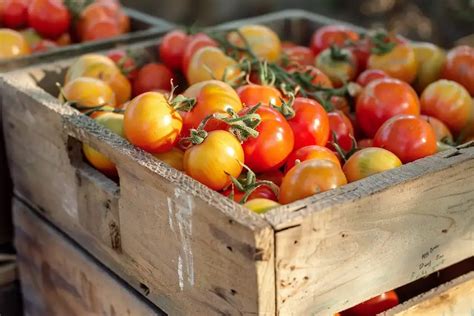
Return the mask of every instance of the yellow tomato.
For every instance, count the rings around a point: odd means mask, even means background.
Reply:
[[[0,29],[0,60],[2,60],[22,56],[28,55],[32,52],[27,42],[23,36],[19,32],[9,29]]]
[[[221,80],[227,82],[233,82],[240,76],[241,72],[240,68],[237,62],[233,59],[224,54],[224,52],[218,48],[209,46],[199,49],[192,57],[189,65],[187,69],[187,77],[189,84],[193,84],[204,81],[214,79]]]
[[[245,202],[244,206],[255,212],[255,213],[262,214],[273,208],[280,206],[281,204],[272,200],[263,198],[258,198]]]
[[[409,45],[413,48],[418,65],[417,75],[414,85],[417,91],[421,92],[431,83],[439,79],[440,77],[443,66],[446,59],[446,53],[442,49],[435,45],[430,43],[414,43]]]
[[[277,34],[268,27],[260,25],[246,25],[239,28],[238,30],[244,38],[255,55],[261,59],[271,62],[275,62],[279,60],[282,51],[281,42]],[[228,38],[230,42],[239,47],[245,47],[245,43],[241,37],[237,32],[230,33]]]
[[[115,106],[115,95],[111,88],[107,84],[100,80],[93,78],[83,77],[79,77],[67,83],[63,88],[63,94],[67,101],[72,101],[77,102],[80,107],[94,107],[104,105]]]
[[[83,144],[83,151],[84,155],[90,164],[105,174],[112,177],[116,176],[117,172],[115,164],[109,159],[101,153],[96,150],[88,145]],[[124,137],[123,128],[123,114],[108,112],[110,113],[105,113],[95,118],[96,122],[106,127],[118,135]]]
[[[378,69],[383,71],[391,77],[410,83],[415,79],[417,70],[417,62],[414,49],[410,46],[406,44],[398,44],[389,52],[381,55],[371,54],[368,60],[368,69]]]
[[[343,170],[349,182],[353,182],[372,175],[378,173],[398,167],[402,165],[402,163],[398,157],[389,151],[382,148],[370,147],[358,151],[352,155],[344,165]]]
[[[166,163],[177,170],[184,171],[183,163],[184,153],[183,151],[175,147],[173,147],[170,151],[162,153],[157,154],[153,154],[153,156]]]

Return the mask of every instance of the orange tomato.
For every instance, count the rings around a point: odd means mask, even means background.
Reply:
[[[276,62],[280,57],[282,51],[281,42],[277,34],[268,27],[260,25],[246,25],[239,28],[238,30],[243,37],[244,37],[250,48],[257,57],[271,62]],[[240,35],[235,32],[233,32],[228,35],[228,40],[235,45],[241,47],[245,47],[244,42]]]
[[[187,79],[189,84],[193,84],[204,81],[214,79],[221,80],[227,82],[232,82],[239,78],[241,74],[240,68],[237,62],[232,58],[227,56],[223,51],[218,48],[210,46],[201,48],[195,52],[190,61],[186,74]]]
[[[10,29],[0,29],[0,60],[23,56],[28,55],[32,52],[24,37],[20,33]]]
[[[343,167],[344,174],[346,175],[348,182],[356,181],[375,174],[401,166],[403,164],[398,157],[389,151],[382,148],[371,147],[360,150],[353,154],[346,162]]]
[[[377,69],[382,70],[391,77],[410,83],[415,79],[417,72],[417,62],[415,52],[412,47],[407,44],[398,44],[388,53],[381,55],[372,54],[369,58],[367,67],[370,69]]]
[[[153,153],[162,153],[170,150],[176,142],[180,133],[182,126],[182,119],[178,112],[174,110],[163,95],[157,92],[148,92],[138,96],[129,102],[124,115],[124,128],[125,136],[131,143],[144,150]]]
[[[334,152],[328,148],[316,145],[312,145],[310,146],[302,147],[292,153],[289,157],[285,166],[285,173],[292,169],[296,164],[307,160],[316,159],[324,159],[329,160],[340,166],[340,162],[338,158]]]
[[[437,140],[446,142],[451,143],[453,142],[453,138],[452,134],[447,126],[443,122],[436,118],[431,116],[424,115],[420,115],[420,118],[424,120],[430,124],[435,132]]]
[[[346,178],[339,165],[338,165],[332,161],[324,159],[312,159],[300,163],[294,166],[284,177],[280,190],[279,202],[282,204],[287,204],[310,196],[322,192],[333,189],[346,184],[347,182]]]
[[[469,127],[474,121],[474,104],[467,90],[462,86],[456,82],[442,79],[432,83],[423,92],[420,99],[422,113],[437,118],[446,124],[453,133],[457,136],[464,129]]]
[[[174,147],[169,151],[161,153],[157,153],[153,154],[153,156],[169,165],[174,168],[181,171],[184,171],[183,161],[184,159],[184,153],[181,149]]]
[[[238,88],[237,92],[241,101],[244,106],[253,106],[259,104],[270,106],[270,105],[281,106],[282,103],[281,100],[283,97],[279,90],[271,86],[260,85],[254,84],[247,84],[249,85],[244,85]]]
[[[192,146],[184,152],[184,169],[188,175],[212,189],[219,191],[228,186],[231,182],[230,176],[237,178],[240,174],[242,170],[244,162],[244,153],[239,140],[232,133],[222,130],[210,131],[202,143]]]
[[[268,211],[273,208],[280,206],[281,204],[272,200],[267,199],[263,198],[257,198],[259,199],[254,199],[246,202],[244,205],[246,207],[258,214],[262,214]]]
[[[448,52],[442,73],[442,78],[452,80],[457,82],[464,86],[469,92],[474,97],[474,48],[466,45],[456,47]]]
[[[111,88],[104,82],[98,79],[86,77],[80,77],[68,82],[64,87],[62,91],[67,101],[73,101],[82,107],[94,107],[102,105],[108,105],[114,107],[116,103],[115,95]]]
[[[109,159],[101,153],[96,150],[87,144],[83,144],[83,152],[85,157],[90,164],[103,173],[111,177],[117,176],[117,172],[115,164]],[[123,114],[108,112],[96,117],[95,120],[97,123],[106,127],[118,135],[124,137],[123,128]]]

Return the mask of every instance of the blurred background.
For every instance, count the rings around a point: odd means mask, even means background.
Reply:
[[[350,0],[121,0],[128,6],[161,17],[179,24],[204,26],[211,25],[235,19],[254,16],[284,9],[295,8],[307,10],[369,28],[382,26],[389,30],[395,30],[411,39],[429,41],[445,47],[449,47],[460,41],[474,46],[474,0],[362,0],[358,1]]]

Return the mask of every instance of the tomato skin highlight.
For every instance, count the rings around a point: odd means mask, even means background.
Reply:
[[[399,115],[390,119],[383,124],[377,132],[374,138],[374,146],[386,149],[393,153],[404,163],[411,162],[421,158],[435,154],[437,151],[437,142],[435,132],[429,123],[418,117],[411,115]]]
[[[245,154],[245,159],[247,166],[257,173],[264,172],[276,169],[283,165],[293,149],[294,143],[294,135],[290,126],[279,112],[272,108],[268,107],[261,107],[255,112],[260,115],[262,120],[256,129],[260,133],[256,138],[250,137],[241,144]],[[245,115],[250,108],[246,108],[238,114]]]
[[[397,294],[393,291],[389,291],[366,301],[351,308],[340,313],[343,316],[374,316],[379,314],[399,304],[399,300]]]
[[[285,173],[292,169],[297,163],[297,161],[301,162],[312,159],[324,159],[329,160],[340,166],[340,162],[338,158],[334,152],[328,148],[316,145],[310,145],[312,146],[307,146],[300,148],[296,150],[289,156],[286,164],[285,165]]]
[[[262,214],[270,210],[270,209],[275,208],[281,205],[275,201],[263,198],[256,198],[258,199],[253,199],[246,202],[244,205],[246,207],[258,214]]]
[[[162,94],[155,92],[147,92],[132,99],[128,105],[124,115],[124,129],[125,137],[134,145],[150,153],[162,153],[170,150],[176,142],[180,133],[182,126],[182,119],[178,112],[173,109]]]
[[[474,48],[466,45],[456,47],[449,51],[446,57],[446,61],[443,68],[441,77],[446,79],[455,81],[459,83],[467,89],[471,96],[474,96]]]
[[[406,83],[396,79],[386,78],[376,80],[368,84],[361,93],[357,99],[356,106],[356,118],[359,126],[367,137],[373,137],[381,125],[386,121],[392,117],[401,114],[405,114],[420,115],[420,105],[418,97],[415,91]]]
[[[403,164],[397,156],[389,151],[382,148],[370,147],[369,148],[365,148],[358,151],[351,156],[343,166],[343,170],[347,178],[348,182],[353,182],[375,174],[401,166]]]
[[[160,60],[168,67],[174,70],[182,69],[184,54],[187,45],[190,39],[186,33],[180,30],[174,30],[169,32],[164,36],[158,49]]]
[[[5,60],[10,58],[28,55],[32,52],[28,44],[24,38],[19,32],[9,29],[0,29],[0,60]]]
[[[239,140],[229,132],[221,130],[216,130],[209,133],[206,139],[200,144],[192,146],[184,152],[184,168],[187,174],[193,178],[214,190],[220,191],[231,183],[230,175],[236,178],[241,174],[244,162],[244,154]]]
[[[323,159],[310,159],[296,165],[285,175],[280,190],[279,202],[282,204],[287,204],[310,196],[318,193],[337,188],[338,187],[347,184],[346,178],[340,166],[329,160]]]
[[[296,137],[294,143],[294,150],[311,145],[325,146],[329,138],[329,119],[325,110],[317,101],[306,98],[298,97],[294,100],[293,107],[295,112],[295,116],[287,121],[293,131],[293,133]]]
[[[430,84],[423,92],[420,99],[422,113],[435,117],[445,123],[452,132],[456,135],[460,134],[464,129],[469,127],[474,121],[474,104],[468,92],[463,86],[456,82],[442,79]]]

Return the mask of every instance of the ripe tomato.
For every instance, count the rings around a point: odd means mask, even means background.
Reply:
[[[258,187],[248,196],[247,201],[254,200],[252,199],[264,198],[270,200],[277,201],[278,199],[274,192],[273,191],[270,187],[265,185],[262,185]],[[246,193],[240,191],[235,188],[234,189],[234,201],[236,202],[240,202],[244,196],[245,194]],[[230,196],[232,192],[232,188],[228,188],[222,193],[226,196]]]
[[[138,72],[136,80],[134,80],[133,85],[133,95],[136,96],[146,92],[152,91],[160,89],[170,91],[172,87],[171,82],[174,77],[173,73],[168,69],[165,65],[157,63],[151,63],[142,67]]]
[[[342,112],[346,115],[350,115],[351,111],[350,103],[346,97],[336,96],[337,95],[330,97],[330,102],[336,111],[337,110],[338,110]]]
[[[229,185],[231,181],[230,176],[237,178],[240,174],[242,170],[244,162],[244,154],[240,142],[234,135],[229,132],[220,130],[210,132],[202,143],[191,147],[185,151],[184,160],[184,168],[187,174],[212,189],[219,191]]]
[[[57,39],[56,40],[57,45],[61,46],[65,46],[70,45],[72,41],[71,39],[71,35],[68,33],[64,33]]]
[[[0,60],[3,60],[16,57],[22,56],[29,55],[31,51],[29,46],[24,38],[20,33],[10,29],[0,29]]]
[[[368,60],[368,69],[377,69],[382,70],[391,77],[410,83],[415,79],[417,72],[417,62],[413,48],[407,44],[398,44],[389,52],[381,55],[371,54]]]
[[[366,39],[360,39],[356,42],[352,44],[354,45],[347,48],[351,50],[357,61],[358,69],[358,73],[360,73],[366,70],[367,66],[368,60],[371,54],[372,45],[369,39],[365,38]]]
[[[41,40],[37,43],[31,47],[32,52],[38,52],[47,51],[54,48],[56,48],[59,46],[53,41],[45,39],[44,39],[42,40]]]
[[[276,62],[280,57],[282,49],[280,40],[278,36],[274,31],[267,27],[262,25],[246,25],[239,27],[238,31],[245,39],[253,53],[259,58],[271,62]],[[228,40],[233,44],[239,47],[245,48],[244,41],[237,32],[231,32],[228,36]]]
[[[420,118],[424,120],[429,123],[435,132],[436,137],[438,141],[441,141],[449,143],[453,143],[453,138],[452,134],[448,128],[443,122],[436,118],[431,116],[424,115],[420,115]]]
[[[108,176],[113,177],[117,176],[117,170],[115,164],[109,159],[101,153],[86,144],[83,144],[83,151],[84,155],[90,164],[100,171]],[[123,137],[124,136],[123,129],[123,114],[109,112],[105,112],[101,115],[96,117],[95,120],[97,123],[104,126],[116,134]]]
[[[107,53],[107,57],[114,61],[114,62],[124,75],[131,81],[135,80],[138,75],[138,71],[137,66],[135,61],[126,51],[121,49],[117,49]]]
[[[187,69],[186,76],[189,84],[194,84],[203,81],[214,79],[220,80],[226,82],[233,82],[241,76],[241,70],[238,64],[235,60],[227,56],[221,49],[214,47],[208,46],[199,49],[195,52],[190,61]]]
[[[159,52],[160,59],[165,65],[171,69],[175,70],[182,69],[182,63],[185,49],[190,39],[187,34],[180,30],[174,30],[167,33],[163,38],[158,48]]]
[[[181,149],[174,147],[169,151],[161,153],[157,153],[153,154],[154,157],[176,169],[182,171],[184,171],[183,161],[184,157],[184,153]]]
[[[291,73],[295,73],[295,72],[303,74],[309,74],[312,78],[311,82],[313,85],[322,87],[327,88],[333,88],[333,85],[331,81],[327,75],[319,69],[313,66],[306,66],[304,67],[294,67],[289,69],[290,74]]]
[[[415,82],[413,84],[417,91],[421,92],[431,83],[439,79],[441,74],[442,69],[445,62],[446,56],[445,52],[442,49],[435,45],[430,43],[423,43],[419,42],[410,44],[414,51],[418,66],[417,74]]]
[[[474,48],[467,46],[458,46],[448,52],[442,73],[442,78],[444,78],[458,82],[466,88],[473,97],[474,95]]]
[[[461,131],[469,126],[474,120],[474,107],[473,102],[467,90],[462,86],[456,82],[442,79],[430,84],[423,92],[420,99],[422,113],[435,117],[444,122],[455,135],[458,135]]]
[[[373,139],[362,139],[357,142],[358,149],[362,149],[370,147],[374,147],[373,144]]]
[[[379,314],[399,304],[398,295],[393,291],[389,291],[355,306],[345,311],[341,312],[341,316],[374,316]]]
[[[323,107],[316,101],[311,99],[298,97],[294,100],[293,107],[296,116],[288,120],[288,122],[295,136],[294,150],[311,145],[325,146],[329,137],[329,119],[327,114]]]
[[[400,114],[407,114],[420,115],[420,106],[417,94],[407,83],[396,79],[385,78],[376,80],[368,84],[357,99],[356,106],[356,118],[359,126],[368,137],[373,137],[380,126],[391,117]]]
[[[294,46],[292,47],[285,47],[283,48],[283,52],[286,56],[288,60],[287,61],[288,65],[308,66],[310,66],[314,65],[315,55],[312,50],[307,47],[303,46]]]
[[[249,137],[242,145],[245,155],[245,160],[248,167],[257,173],[264,172],[278,168],[284,164],[287,158],[293,149],[294,143],[294,137],[292,129],[283,116],[279,112],[272,108],[268,107],[259,107],[256,112],[261,118],[261,122],[256,129],[260,134],[256,137]],[[239,114],[244,115],[251,108],[246,108]]]
[[[142,149],[151,153],[162,153],[170,150],[176,142],[181,131],[182,125],[182,119],[178,112],[171,107],[167,100],[162,94],[155,92],[147,92],[134,98],[128,105],[124,115],[124,130],[126,138],[133,144]]]
[[[363,71],[358,77],[356,82],[363,87],[367,86],[369,83],[375,80],[385,78],[390,78],[384,71],[375,69],[370,69]]]
[[[270,106],[270,105],[281,106],[282,95],[279,90],[271,86],[260,85],[252,84],[247,84],[249,85],[244,85],[238,88],[237,92],[241,101],[243,105],[251,107],[260,103],[263,105]]]
[[[330,128],[329,139],[327,147],[334,150],[334,145],[333,147],[332,142],[336,142],[343,150],[347,152],[351,150],[353,146],[354,130],[351,122],[349,118],[342,112],[337,110],[328,113],[329,123]],[[336,136],[336,140],[333,139],[333,132]]]
[[[302,162],[294,166],[284,177],[280,190],[279,202],[282,204],[287,204],[310,196],[322,192],[333,189],[346,184],[347,182],[346,178],[339,165],[329,160],[323,159],[310,159]]]
[[[437,149],[437,142],[435,133],[430,124],[418,117],[411,115],[397,115],[384,123],[377,132],[374,138],[374,146],[383,148],[388,150],[395,154],[404,164],[436,153]]]
[[[63,88],[63,94],[67,101],[76,101],[80,107],[94,107],[102,105],[109,105],[114,107],[116,103],[116,98],[112,89],[104,82],[98,79],[86,77],[79,77],[68,82]]]
[[[47,38],[52,39],[56,39],[64,33],[68,31],[70,26],[71,18],[68,10],[61,0],[32,0],[28,8],[28,19],[29,25],[35,29],[38,33]]]
[[[218,47],[217,43],[207,35],[203,33],[199,33],[189,37],[190,38],[184,50],[182,62],[182,72],[186,75],[191,60],[194,54],[201,48],[210,46],[211,47]]]
[[[352,81],[355,77],[357,73],[357,61],[351,51],[347,49],[341,49],[337,52],[329,48],[324,50],[317,56],[316,61],[316,67],[318,68],[328,76],[335,87],[341,87],[345,82]]]
[[[317,55],[324,50],[328,48],[332,45],[335,45],[339,47],[343,47],[347,41],[357,41],[359,37],[358,33],[354,31],[350,28],[346,26],[342,25],[328,25],[320,28],[314,32],[311,39],[310,46],[315,55]]]
[[[258,180],[265,180],[270,181],[274,183],[278,186],[280,186],[283,178],[283,174],[280,170],[276,169],[274,170],[268,171],[264,173],[259,174],[257,177]]]
[[[259,198],[257,199],[253,199],[248,201],[243,205],[258,214],[262,214],[270,210],[270,209],[275,208],[281,205],[275,201],[268,199],[263,198]]]
[[[26,26],[28,19],[28,12],[29,0],[4,0],[2,14],[0,18],[1,22],[4,26],[8,28],[17,29]]]
[[[120,27],[115,19],[111,17],[104,17],[84,24],[82,32],[81,40],[85,42],[88,41],[93,41],[110,38],[120,35],[121,33]]]
[[[347,178],[348,182],[353,182],[375,174],[401,166],[403,164],[396,155],[389,151],[382,148],[370,147],[369,148],[365,148],[358,151],[351,156],[343,166],[343,170]]]
[[[242,108],[242,104],[235,90],[226,83],[218,81],[205,81],[196,84],[188,88],[184,93],[185,96],[192,98],[196,98],[196,103],[193,109],[184,115],[184,135],[187,135],[187,131],[192,128],[197,128],[202,121],[209,115],[216,113],[225,113],[229,109],[233,109],[237,114]],[[208,131],[225,128],[222,122],[211,120],[206,124],[205,129]]]
[[[338,158],[334,152],[328,148],[316,145],[312,145],[310,146],[306,146],[294,151],[288,158],[285,167],[285,173],[292,169],[296,164],[307,160],[314,159],[324,159],[329,160],[340,166],[340,162]]]

